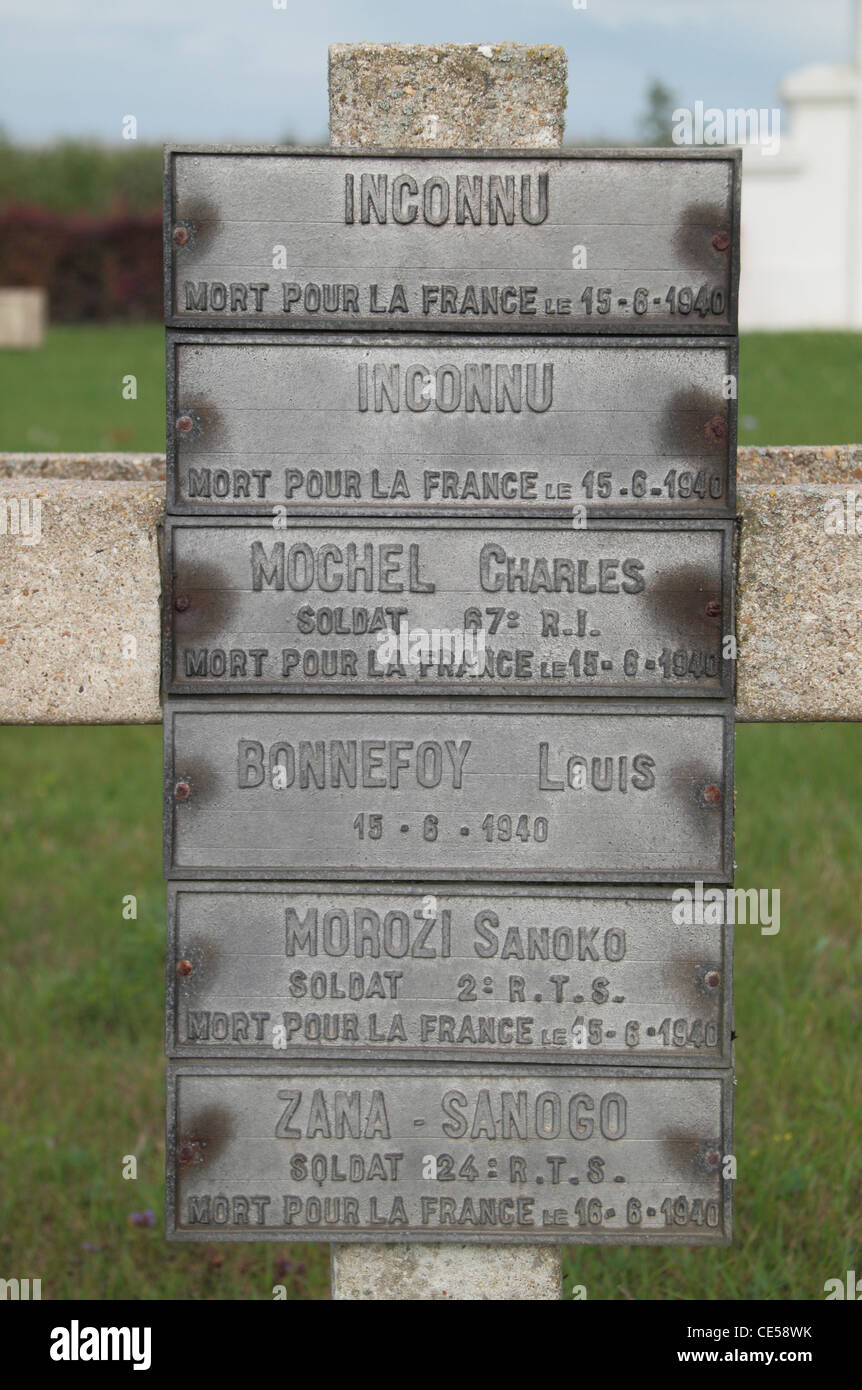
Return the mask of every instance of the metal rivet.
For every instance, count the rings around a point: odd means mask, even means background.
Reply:
[[[711,239],[711,244],[714,250],[718,252],[723,252],[728,250],[731,243],[729,232],[723,231],[714,235]]]
[[[711,805],[718,804],[721,799],[721,790],[719,786],[715,784],[708,784],[703,788],[702,797],[703,801]]]
[[[705,610],[706,616],[712,618],[717,618],[721,616],[722,610],[722,606],[720,602],[716,600],[710,600],[706,605]]]
[[[716,442],[722,442],[727,438],[728,432],[727,421],[721,416],[714,416],[706,423],[705,430],[707,437]]]
[[[719,1166],[721,1159],[721,1155],[719,1151],[715,1149],[709,1149],[704,1154],[704,1162],[708,1167],[715,1168]]]
[[[187,781],[179,781],[175,784],[174,791],[174,795],[177,800],[185,800],[190,797],[191,789]]]
[[[720,985],[721,979],[720,972],[713,970],[706,973],[704,977],[704,983],[707,988],[716,989]]]
[[[177,973],[182,977],[187,977],[192,973],[194,968],[193,963],[189,960],[183,957],[177,964]]]
[[[176,612],[183,612],[187,611],[190,605],[190,599],[184,595],[180,595],[175,600],[174,605]]]
[[[183,224],[179,224],[174,227],[173,234],[173,241],[176,246],[185,246],[190,241],[190,232],[188,227]]]
[[[194,421],[191,415],[187,414],[183,414],[178,417],[176,421],[176,429],[181,434],[190,434],[194,428]]]
[[[177,1156],[180,1164],[188,1164],[194,1159],[196,1150],[193,1144],[186,1143],[179,1147]]]

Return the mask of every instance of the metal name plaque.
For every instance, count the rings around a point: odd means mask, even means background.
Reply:
[[[437,151],[385,152],[174,147],[165,151],[165,305],[167,326],[392,331],[706,333],[735,332],[737,307],[740,149],[488,153]]]
[[[167,1050],[170,1056],[302,1058],[326,1054],[354,1059],[570,1063],[639,1063],[712,1066],[730,1063],[731,926],[703,923],[704,911],[687,913],[666,889],[569,889],[492,886],[482,894],[457,885],[389,888],[367,884],[317,885],[194,882],[168,885]]]
[[[170,701],[165,705],[165,868],[167,877],[347,879],[600,882],[714,882],[732,875],[732,707],[729,702],[581,702],[573,713],[543,701],[474,701],[275,699],[264,703],[246,697],[239,704],[221,699]]]
[[[494,338],[386,337],[352,339],[290,334],[193,334],[168,334],[168,498],[172,511],[272,515],[550,515],[572,520],[578,513],[634,516],[733,515],[735,501],[737,345],[723,339],[523,339],[513,345]]]
[[[724,1156],[732,1152],[729,1073],[664,1072],[627,1068],[509,1069],[504,1076],[463,1064],[456,1071],[414,1064],[407,1067],[198,1061],[169,1064],[166,1209],[168,1237],[175,1240],[441,1242],[723,1245],[731,1239],[731,1181],[722,1175]]]
[[[298,520],[283,528],[240,518],[187,519],[167,522],[165,683],[171,694],[305,693],[418,694],[731,696],[734,663],[723,658],[723,633],[732,631],[732,522],[594,523],[585,531],[550,522],[484,523],[451,520],[353,525]]]

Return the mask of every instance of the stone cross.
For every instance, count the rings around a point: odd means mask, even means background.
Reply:
[[[159,695],[159,572],[157,530],[164,508],[164,455],[100,454],[9,454],[0,438],[0,612],[6,679],[0,681],[0,721],[11,724],[157,723],[162,719]],[[740,449],[738,467],[740,524],[737,593],[739,651],[736,720],[862,720],[862,519],[855,505],[862,495],[862,446],[850,444],[834,447]],[[330,62],[332,144],[339,146],[557,147],[562,139],[566,64],[561,49],[485,44],[466,46],[335,46]],[[549,1247],[358,1245],[333,1250],[333,1294],[338,1299],[557,1299],[560,1295],[559,1254]],[[846,517],[843,529],[826,528],[827,508]]]
[[[423,46],[369,43],[331,46],[329,58],[330,141],[336,147],[503,149],[560,147],[562,139],[566,98],[566,57],[562,47],[501,44]],[[335,1300],[559,1299],[561,1292],[560,1248],[544,1246],[372,1245],[332,1246],[332,1290]]]

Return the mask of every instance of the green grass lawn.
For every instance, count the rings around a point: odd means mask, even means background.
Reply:
[[[61,326],[49,329],[43,348],[29,351],[0,350],[0,452],[165,452],[164,331],[160,325],[147,324],[94,327]],[[124,377],[136,377],[136,398],[124,398]]]
[[[164,978],[164,888],[160,871],[161,731],[155,728],[6,728],[0,729],[0,919],[3,937],[0,1006],[3,1060],[0,1114],[2,1270],[10,1276],[43,1278],[42,1298],[154,1299],[271,1298],[274,1284],[285,1284],[289,1298],[328,1296],[328,1247],[167,1245],[163,1236],[164,1144],[163,982]],[[129,894],[137,898],[137,920],[123,918],[123,901]],[[137,1180],[122,1178],[126,1155],[137,1157]],[[134,1226],[131,1215],[154,1212],[155,1227]]]
[[[0,1113],[0,1275],[43,1279],[43,1298],[270,1299],[277,1283],[295,1300],[328,1297],[327,1246],[167,1245],[163,1237],[163,1072],[164,889],[161,878],[160,731],[150,728],[4,728],[0,730],[0,1044],[3,1050]],[[737,884],[781,891],[781,933],[771,937],[741,926],[736,935],[736,1230],[729,1250],[574,1248],[566,1257],[567,1282],[586,1285],[590,1299],[820,1299],[825,1280],[862,1267],[858,1065],[862,832],[858,806],[859,726],[741,726],[737,732]],[[0,353],[0,450],[163,449],[162,329],[145,327],[52,330],[46,349],[34,354]],[[742,443],[838,443],[862,440],[862,335],[751,336],[742,343],[740,414],[758,420]],[[138,400],[122,400],[122,376],[138,377]],[[126,1155],[137,1156],[137,1180],[122,1177]],[[154,1227],[133,1225],[132,1212],[154,1212]],[[137,898],[137,920],[122,916],[125,896]]]
[[[809,332],[780,334],[756,333],[741,336],[739,374],[739,445],[811,445],[862,443],[862,333],[834,332]]]

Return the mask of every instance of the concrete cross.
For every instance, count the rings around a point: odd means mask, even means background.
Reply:
[[[0,597],[5,679],[0,686],[0,720],[9,723],[159,723],[159,577],[157,531],[164,505],[164,457],[124,455],[0,455]],[[862,478],[862,447],[850,445],[835,448],[749,449],[739,451],[740,546],[737,575],[738,638],[737,720],[842,720],[862,718],[862,524],[854,503]],[[562,141],[566,91],[566,57],[560,48],[504,44],[411,46],[335,45],[330,54],[330,134],[334,146],[502,148],[557,148]],[[372,1246],[333,1247],[333,1294],[338,1299],[554,1299],[560,1296],[560,1253],[548,1247]],[[841,507],[848,522],[843,531],[824,524]],[[862,0],[857,1],[859,65],[862,70]]]

